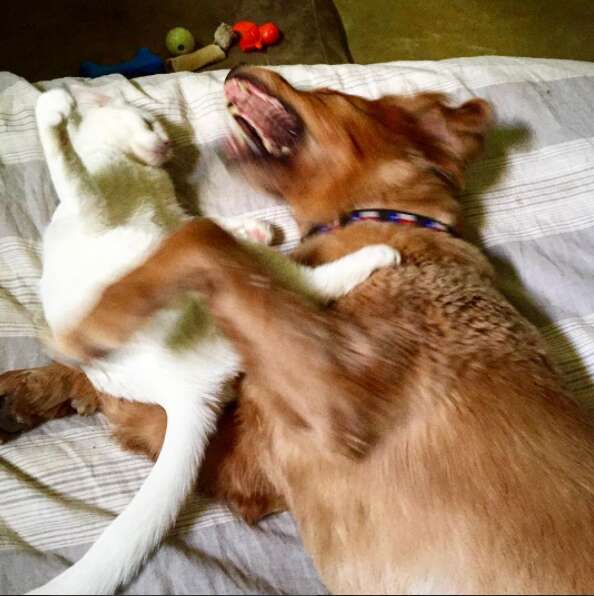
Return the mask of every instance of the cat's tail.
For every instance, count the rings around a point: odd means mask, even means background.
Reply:
[[[123,512],[112,522],[87,553],[73,566],[54,579],[31,594],[114,594],[118,587],[132,579],[146,558],[161,541],[172,526],[184,502],[195,484],[200,462],[204,452],[208,436],[216,420],[214,411],[209,407],[207,398],[198,399],[181,396],[167,411],[167,429],[162,449],[158,459],[141,488]]]

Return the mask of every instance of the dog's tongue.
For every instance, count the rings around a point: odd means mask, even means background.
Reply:
[[[247,80],[239,78],[231,78],[225,85],[225,93],[229,106],[229,111],[242,129],[244,134],[258,150],[262,150],[276,157],[280,157],[290,154],[298,138],[300,129],[300,122],[297,116],[286,109],[284,105],[278,100]],[[236,141],[230,140],[230,149],[239,151],[242,149]]]

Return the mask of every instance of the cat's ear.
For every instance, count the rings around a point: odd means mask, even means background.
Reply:
[[[111,94],[87,87],[79,86],[74,86],[70,89],[77,102],[82,107],[103,107],[113,102],[114,98]]]

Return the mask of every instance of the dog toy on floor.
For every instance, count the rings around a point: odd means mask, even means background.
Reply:
[[[181,55],[189,53],[193,51],[195,47],[195,41],[193,35],[188,29],[181,27],[175,27],[168,32],[167,34],[165,43],[168,50],[172,55]]]
[[[243,52],[247,52],[255,50],[261,50],[268,46],[274,45],[280,41],[281,35],[280,30],[276,24],[269,22],[259,26],[250,21],[240,21],[233,26],[233,31],[240,35],[240,48]]]
[[[165,71],[165,63],[159,56],[153,53],[147,48],[141,48],[132,59],[121,63],[109,65],[102,65],[87,61],[83,62],[80,67],[80,75],[84,77],[95,78],[106,75],[113,74],[121,74],[128,78],[164,73]]]
[[[195,41],[191,31],[182,27],[176,27],[168,32],[165,41],[168,50],[174,56],[164,61],[147,48],[141,48],[131,60],[111,65],[102,65],[89,61],[83,62],[80,67],[80,76],[93,78],[116,73],[132,78],[166,72],[193,71],[226,58],[227,52],[238,35],[240,39],[240,49],[244,52],[263,49],[279,42],[282,35],[279,28],[274,23],[269,22],[259,26],[250,21],[240,21],[233,26],[223,23],[215,31],[213,43],[194,51]]]
[[[215,32],[214,37],[214,42],[191,53],[181,55],[168,59],[166,63],[168,70],[176,72],[181,71],[193,71],[226,58],[226,53],[232,44],[235,38],[235,34],[233,30],[229,25],[222,23]]]

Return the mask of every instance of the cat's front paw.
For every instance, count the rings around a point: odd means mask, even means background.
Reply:
[[[68,119],[74,109],[75,103],[74,98],[65,89],[53,89],[42,94],[37,101],[36,110],[36,114],[38,125],[53,126],[57,126]]]
[[[361,249],[358,254],[362,260],[372,264],[375,269],[392,266],[398,266],[401,262],[401,256],[399,251],[389,245],[383,244],[376,244],[367,246]]]

